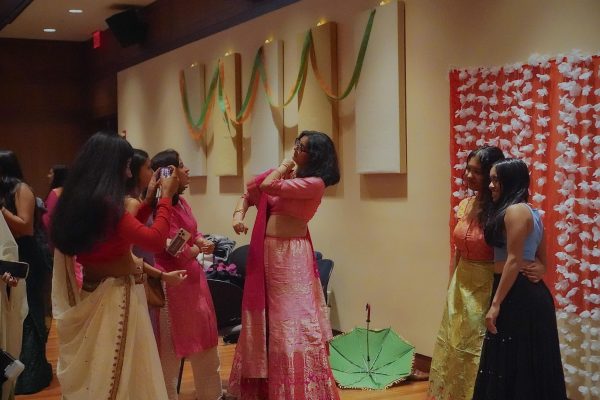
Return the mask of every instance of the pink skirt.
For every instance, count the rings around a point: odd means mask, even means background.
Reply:
[[[310,242],[304,238],[283,238],[267,237],[264,244],[268,325],[268,376],[267,380],[255,379],[242,379],[240,368],[240,355],[244,351],[237,351],[231,375],[229,392],[242,399],[323,400],[339,399],[337,388],[329,366],[327,342],[332,338],[330,323],[327,318],[326,306],[320,281],[313,268],[313,251]]]

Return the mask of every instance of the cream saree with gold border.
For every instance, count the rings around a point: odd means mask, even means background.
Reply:
[[[104,399],[115,400],[133,400],[168,399],[155,340],[150,322],[143,285],[135,284],[132,276],[104,279],[93,292],[78,291],[75,279],[73,259],[56,251],[54,258],[53,289],[52,294],[54,317],[56,321],[59,341],[59,356],[57,372],[64,400]]]

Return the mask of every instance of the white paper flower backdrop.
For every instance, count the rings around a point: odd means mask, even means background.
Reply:
[[[600,397],[600,57],[574,53],[551,58],[537,55],[531,57],[528,63],[485,68],[457,69],[450,72],[451,106],[452,207],[468,194],[462,180],[468,153],[479,145],[492,144],[501,147],[507,155],[523,159],[529,166],[532,180],[530,202],[543,213],[547,240],[549,271],[545,280],[555,296],[563,362],[569,395],[573,399],[595,399]]]

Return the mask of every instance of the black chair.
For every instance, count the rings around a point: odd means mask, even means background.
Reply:
[[[230,254],[227,260],[227,264],[235,264],[237,268],[237,272],[243,279],[245,276],[246,266],[248,253],[249,249],[249,245],[242,245],[242,246],[235,248]]]
[[[330,278],[334,264],[333,260],[327,259],[317,259],[317,265],[319,272],[320,279],[323,290],[326,303],[328,304],[328,298],[327,289]]]
[[[231,334],[241,323],[241,310],[243,293],[243,289],[239,286],[230,282],[212,279],[207,279],[208,284],[211,294],[215,310],[217,322],[217,327],[220,335],[224,337],[224,341],[227,342],[227,335]]]
[[[243,289],[235,284],[226,281],[211,279],[207,279],[208,285],[214,305],[219,335],[222,336],[225,343],[237,343],[241,328],[241,312]],[[181,392],[180,389],[185,359],[186,358],[182,358],[181,362],[177,387],[177,393]]]

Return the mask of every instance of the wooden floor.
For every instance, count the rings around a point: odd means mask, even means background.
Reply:
[[[411,382],[397,385],[387,390],[379,391],[340,390],[341,400],[379,400],[388,399],[411,400],[425,400],[428,384],[427,382]],[[229,345],[220,343],[219,348],[221,363],[221,376],[225,387],[227,386],[227,382],[231,368],[235,345]],[[50,386],[37,394],[29,395],[15,396],[19,400],[60,400],[60,387],[55,375]],[[181,387],[180,400],[194,400],[194,391],[191,367],[187,362],[184,369],[183,381]],[[56,333],[53,325],[50,334],[47,346],[47,355],[48,359],[56,370],[56,362],[58,354],[58,346]]]

